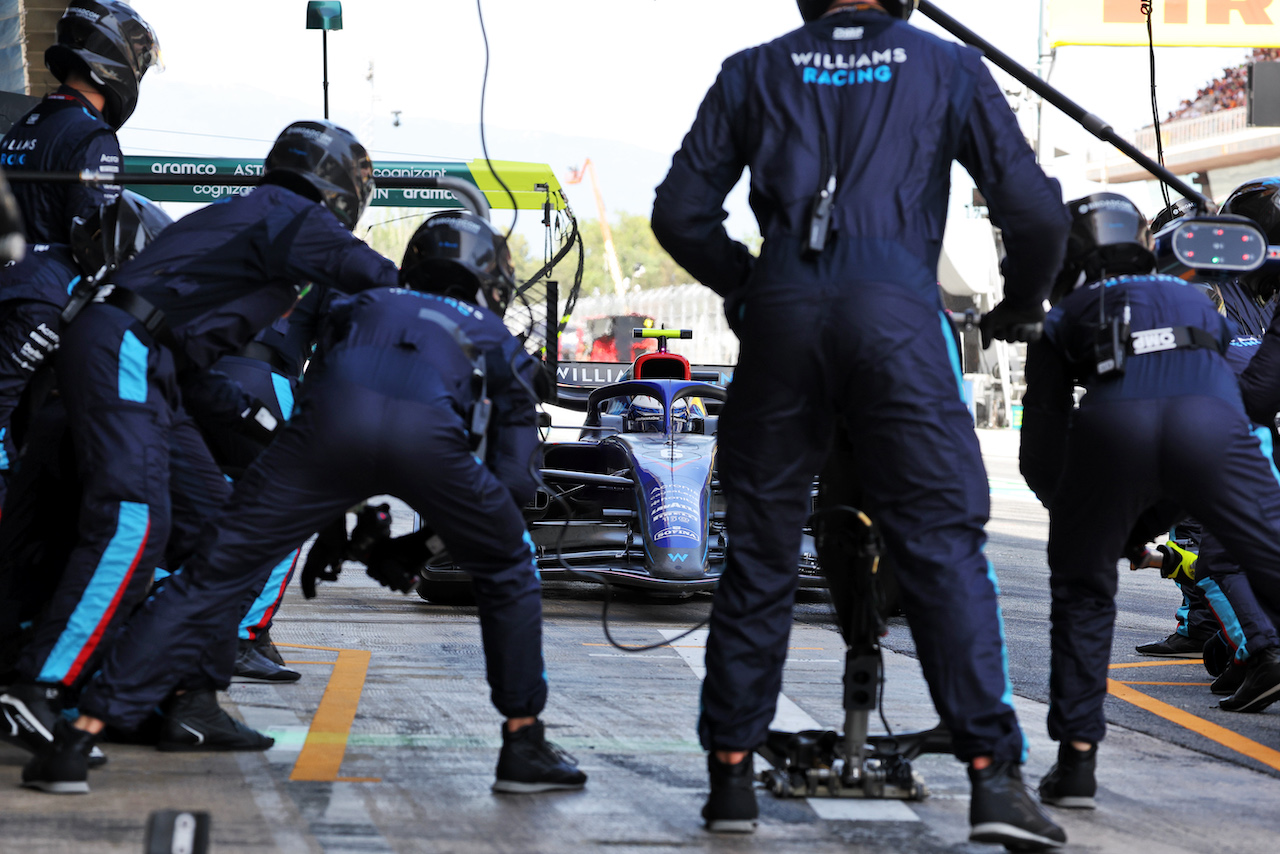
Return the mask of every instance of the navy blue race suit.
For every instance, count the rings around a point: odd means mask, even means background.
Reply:
[[[1235,377],[1225,357],[1232,332],[1209,300],[1182,280],[1164,276],[1125,276],[1079,288],[1065,298],[1047,317],[1044,338],[1029,348],[1020,464],[1027,483],[1050,512],[1051,662],[1049,733],[1053,739],[1098,743],[1105,734],[1104,700],[1114,625],[1118,559],[1134,544],[1145,542],[1189,511],[1239,561],[1270,620],[1250,628],[1250,648],[1255,653],[1280,643],[1273,622],[1280,605],[1280,534],[1269,508],[1280,508],[1280,489],[1260,440],[1244,411]],[[1130,356],[1123,374],[1097,377],[1095,351],[1101,298],[1111,318],[1129,306],[1133,333],[1177,327],[1202,329],[1210,347],[1157,350]],[[1073,410],[1075,385],[1088,389],[1078,408]]]
[[[1040,305],[1062,260],[1067,224],[1059,186],[1040,171],[1003,96],[977,52],[933,37],[883,13],[850,11],[826,16],[771,43],[729,57],[656,195],[654,233],[676,261],[723,297],[742,350],[719,425],[719,466],[727,500],[728,560],[712,613],[700,734],[707,750],[752,750],[764,742],[781,684],[797,576],[797,562],[813,479],[823,463],[837,416],[848,425],[867,505],[901,571],[903,601],[933,698],[963,761],[983,754],[1018,762],[1025,746],[1012,704],[994,573],[983,553],[989,508],[988,485],[970,415],[961,398],[957,346],[939,300],[936,278],[954,159],[968,169],[990,204],[992,219],[1005,230],[1007,298],[1022,307]],[[765,241],[758,260],[725,233],[722,202],[745,168],[751,169],[751,203]],[[810,203],[823,184],[823,135],[837,176],[830,241],[816,257],[806,255]]]
[[[322,306],[335,296],[322,288],[312,287],[286,315],[259,333],[247,347],[238,353],[224,357],[215,364],[215,369],[235,381],[250,395],[265,404],[281,423],[291,418],[301,376],[319,333]],[[267,446],[263,441],[225,424],[212,423],[200,425],[214,458],[225,474],[234,479],[241,476]],[[240,622],[239,639],[255,640],[270,627],[294,572],[298,555],[297,550],[286,557],[273,569],[256,598]]]
[[[18,445],[14,435],[15,429],[21,432],[23,425],[15,424],[15,416],[34,377],[58,348],[61,328],[60,314],[68,299],[69,290],[80,280],[79,268],[69,248],[63,245],[31,244],[23,261],[0,267],[0,507],[4,500],[10,473],[17,460]]]
[[[105,288],[64,331],[57,373],[83,488],[78,539],[57,592],[17,668],[24,678],[69,685],[92,671],[92,661],[145,591],[167,548],[171,563],[177,556],[170,535],[186,545],[178,551],[189,552],[204,518],[221,507],[227,486],[184,405],[179,372],[191,388],[220,356],[243,348],[255,334],[289,309],[307,281],[329,286],[340,281],[352,292],[395,283],[397,268],[352,235],[325,207],[283,187],[267,184],[249,194],[203,208],[170,226],[114,277],[114,285],[164,313],[161,344],[135,315],[112,303]],[[235,400],[235,395],[208,394],[209,399]]]
[[[1203,529],[1195,519],[1187,519],[1177,525],[1170,537],[1184,540],[1183,545],[1200,555],[1197,565],[1200,574],[1195,582],[1178,582],[1183,594],[1183,602],[1176,614],[1177,634],[1202,642],[1221,630],[1241,661],[1248,657],[1248,651],[1240,622],[1231,603],[1232,598],[1242,608],[1257,614],[1257,608],[1246,582],[1235,584],[1242,578],[1239,567],[1222,548],[1221,544],[1210,532],[1202,545]],[[1258,349],[1267,326],[1271,306],[1260,306],[1250,290],[1236,280],[1218,284],[1228,324],[1235,332],[1226,355],[1228,362],[1237,376],[1243,372]],[[1211,574],[1227,579],[1223,583],[1209,578]],[[1258,422],[1275,433],[1270,421]],[[1235,585],[1235,589],[1229,597],[1224,591]]]
[[[537,366],[492,312],[447,298],[398,289],[370,291],[338,305],[334,325],[304,383],[294,417],[241,479],[196,557],[140,608],[104,659],[101,672],[87,684],[79,706],[83,712],[122,727],[136,726],[174,686],[226,685],[233,663],[226,642],[248,601],[282,557],[299,547],[318,527],[370,495],[387,493],[403,498],[444,541],[453,559],[473,576],[493,703],[505,717],[537,716],[547,694],[541,651],[541,597],[531,544],[520,509],[535,494],[529,466],[538,443],[533,399],[528,390]],[[475,395],[474,363],[464,347],[483,357],[492,407],[486,460],[476,457],[468,432]],[[164,643],[165,657],[153,656],[157,643]]]
[[[1196,520],[1190,520],[1192,529],[1200,529],[1195,583],[1179,582],[1185,600],[1178,613],[1179,633],[1200,641],[1220,632],[1239,664],[1245,662],[1254,651],[1250,639],[1265,635],[1271,616],[1259,602],[1245,571],[1212,531],[1203,529]],[[1236,376],[1244,373],[1263,341],[1255,333],[1232,336],[1226,354],[1227,361]],[[1277,449],[1274,424],[1254,422],[1253,428],[1265,455],[1272,463],[1272,474],[1280,481],[1280,475],[1274,465]],[[1259,497],[1265,511],[1280,525],[1280,506],[1271,506],[1266,502],[1280,493],[1269,493]],[[1175,531],[1188,530],[1186,522],[1177,524]],[[1241,313],[1228,309],[1228,318]],[[1256,302],[1249,300],[1249,307],[1257,308]],[[1229,329],[1236,324],[1229,319]]]
[[[9,174],[33,171],[119,173],[123,167],[123,157],[114,131],[101,114],[81,93],[65,85],[46,97],[32,110],[16,122],[0,143],[0,166]],[[71,224],[74,217],[89,218],[101,205],[115,201],[122,187],[111,184],[93,185],[13,182],[12,190],[22,212],[27,239],[31,242],[68,244]]]
[[[11,478],[20,478],[18,452],[32,426],[37,442],[45,439],[34,411],[46,396],[52,384],[51,356],[56,352],[61,336],[61,311],[68,298],[68,290],[78,282],[81,274],[68,246],[30,243],[23,261],[0,267],[0,506],[7,500]],[[58,574],[29,571],[40,563],[50,530],[66,539],[66,514],[37,502],[42,506],[16,508],[16,517],[0,516],[0,639],[15,640],[23,622],[27,621],[55,587]],[[38,480],[30,478],[15,490],[57,497],[63,482],[46,468]],[[0,670],[9,670],[14,660],[0,661]]]

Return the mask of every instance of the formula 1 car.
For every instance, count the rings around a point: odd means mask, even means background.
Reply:
[[[565,362],[558,367],[558,405],[585,413],[579,441],[545,444],[541,474],[545,486],[525,511],[543,580],[600,581],[647,590],[688,593],[713,589],[723,571],[725,558],[724,504],[716,474],[716,426],[733,368],[725,366],[691,366],[688,360],[667,350],[668,339],[693,337],[690,330],[634,329],[634,338],[658,340],[658,351],[640,354],[632,364]],[[422,597],[436,602],[458,597],[467,576],[442,557],[428,563],[418,588]],[[812,541],[807,533],[797,561],[802,587],[824,587]]]

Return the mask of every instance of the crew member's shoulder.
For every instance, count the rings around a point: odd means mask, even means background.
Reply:
[[[46,122],[57,124],[84,136],[104,135],[116,140],[115,131],[103,118],[74,100],[51,100],[47,98],[24,119],[15,124],[15,128],[21,127],[25,124],[36,125]]]

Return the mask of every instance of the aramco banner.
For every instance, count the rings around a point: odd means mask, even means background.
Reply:
[[[1280,47],[1280,0],[1152,0],[1154,41],[1157,46],[1208,46],[1249,48]],[[1148,37],[1142,0],[1049,0],[1048,32],[1053,47],[1065,45],[1099,45],[1122,46],[1147,45]]]
[[[558,210],[564,210],[565,202],[560,183],[548,165],[507,161],[492,161],[492,171],[486,160],[435,162],[392,162],[380,160],[374,163],[374,181],[398,178],[455,177],[474,185],[483,192],[493,209],[512,209],[512,198],[520,210],[540,210],[548,200]],[[124,172],[182,176],[230,176],[261,177],[263,161],[225,158],[157,157],[126,155]],[[131,188],[154,201],[166,201],[206,203],[251,192],[254,187],[188,183],[181,185],[134,184]],[[401,189],[378,186],[370,203],[375,206],[418,207],[453,209],[461,206],[452,193],[442,189],[409,188]],[[493,170],[501,177],[507,188],[501,186]]]

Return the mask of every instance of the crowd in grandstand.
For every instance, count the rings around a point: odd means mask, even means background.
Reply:
[[[1166,121],[1194,118],[1216,112],[1246,106],[1246,88],[1249,64],[1257,62],[1280,61],[1280,49],[1270,48],[1254,49],[1251,57],[1244,63],[1236,67],[1223,69],[1223,74],[1198,91],[1195,99],[1183,100],[1179,108],[1168,115]]]

